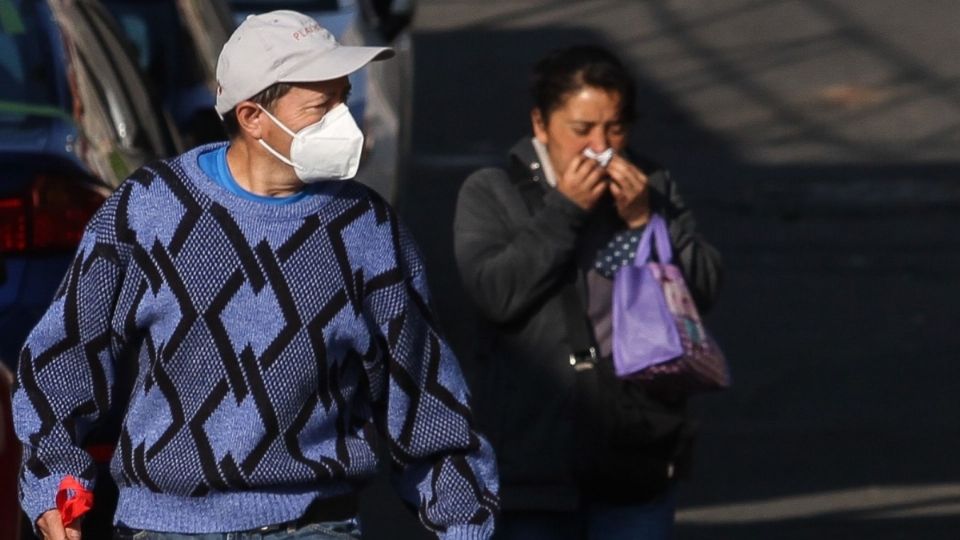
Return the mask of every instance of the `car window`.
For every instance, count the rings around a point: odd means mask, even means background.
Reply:
[[[178,88],[188,88],[204,82],[203,70],[189,44],[190,38],[181,22],[177,6],[174,2],[155,0],[109,0],[104,3],[109,9],[123,30],[125,35],[134,45],[137,64],[150,80],[161,88],[161,95],[170,95]]]
[[[52,2],[48,4],[53,13],[62,36],[61,40],[67,57],[66,76],[70,91],[72,115],[80,129],[80,136],[75,145],[75,153],[100,178],[109,185],[114,186],[147,160],[173,154],[175,145],[163,143],[171,137],[158,122],[159,113],[149,107],[150,100],[145,86],[129,53],[120,42],[115,29],[104,28],[104,24],[96,25],[97,15],[83,8],[86,2],[78,0],[69,2]]]
[[[71,43],[73,90],[76,102],[76,113],[83,137],[79,142],[78,152],[81,158],[99,178],[103,179],[108,185],[116,186],[139,164],[136,158],[130,159],[124,151],[117,129],[117,124],[110,112],[111,108],[110,101],[104,87],[105,77],[100,77],[84,55],[80,55]]]
[[[50,47],[39,25],[37,5],[34,1],[13,2],[9,0],[0,0],[0,121],[7,123],[21,123],[33,116],[65,116],[68,112],[60,105],[56,89],[56,80],[50,60]]]
[[[193,37],[195,45],[199,52],[198,60],[209,88],[213,93],[216,89],[216,67],[220,51],[235,27],[232,13],[226,0],[178,0],[177,4],[183,16],[184,25],[188,28],[188,34]]]
[[[130,145],[145,148],[156,156],[167,156],[174,152],[173,145],[163,127],[158,121],[163,112],[154,106],[154,102],[144,84],[139,70],[120,37],[111,17],[99,3],[78,2],[77,6],[94,31],[95,38],[107,55],[104,59],[114,71],[119,84],[112,94],[111,98],[125,101],[121,107],[128,115],[124,120],[126,133],[120,134]]]
[[[68,35],[78,58],[77,68],[83,70],[78,74],[83,90],[94,89],[95,93],[83,93],[82,96],[88,101],[93,98],[97,98],[111,120],[113,136],[125,147],[133,147],[133,113],[128,100],[123,94],[122,83],[87,18],[83,16],[75,9],[67,9],[61,13],[61,28]]]

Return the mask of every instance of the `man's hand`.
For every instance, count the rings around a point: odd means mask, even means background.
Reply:
[[[37,521],[37,526],[41,532],[43,540],[81,540],[80,524],[82,519],[78,520],[69,527],[64,527],[60,512],[55,509],[44,512]]]
[[[650,218],[649,192],[647,188],[647,177],[636,167],[620,155],[615,155],[607,167],[606,171],[611,178],[610,191],[613,197],[619,216],[630,228],[636,228],[646,224]]]
[[[592,209],[607,188],[602,178],[606,171],[595,160],[578,154],[570,162],[561,177],[557,179],[557,187],[558,191],[583,209],[588,210]]]

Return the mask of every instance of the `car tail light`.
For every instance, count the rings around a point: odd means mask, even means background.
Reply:
[[[15,253],[72,250],[77,246],[87,222],[106,197],[105,189],[93,187],[76,179],[56,174],[38,174],[27,192],[17,197],[0,198],[0,252]]]
[[[8,252],[25,251],[27,243],[27,235],[25,201],[21,198],[6,198],[0,200],[0,252]]]

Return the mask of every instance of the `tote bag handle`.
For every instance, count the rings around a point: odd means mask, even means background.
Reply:
[[[666,265],[672,263],[672,249],[670,243],[669,236],[665,220],[659,214],[653,213],[642,235],[634,261],[635,266],[642,266],[651,260],[651,251],[655,248],[660,263]]]

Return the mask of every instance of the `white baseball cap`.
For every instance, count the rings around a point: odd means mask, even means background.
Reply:
[[[278,82],[310,82],[330,80],[345,76],[361,68],[371,61],[388,59],[394,55],[393,49],[386,47],[341,46],[329,31],[322,27],[311,17],[294,11],[280,10],[262,14],[248,16],[233,33],[223,47],[218,61],[216,111],[222,116],[242,101],[250,98]]]

